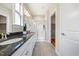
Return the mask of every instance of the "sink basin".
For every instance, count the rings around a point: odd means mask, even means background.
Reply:
[[[16,39],[5,40],[7,41],[0,42],[0,45],[6,45],[18,42],[23,39],[21,38],[14,38]]]

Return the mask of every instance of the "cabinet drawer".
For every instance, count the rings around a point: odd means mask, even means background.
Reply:
[[[17,51],[12,54],[12,56],[21,56],[25,51],[25,49],[26,51],[29,43],[27,42],[25,42]]]

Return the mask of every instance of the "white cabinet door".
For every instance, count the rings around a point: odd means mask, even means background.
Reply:
[[[33,41],[31,37],[28,44],[29,45],[27,45],[25,50],[23,54],[21,55],[24,56],[31,56],[32,55],[33,45],[32,41]]]
[[[21,46],[12,56],[31,56],[32,54],[33,49],[36,41],[35,36],[34,34],[30,39]]]
[[[69,55],[67,56],[72,55],[79,55],[79,34],[78,36],[79,32],[79,4],[71,3],[67,4],[61,4],[60,7],[60,11],[61,25],[61,31],[60,35],[62,36],[61,37],[59,47],[59,51],[61,55]],[[61,35],[61,33],[62,33],[64,33],[64,34]],[[68,33],[73,33],[71,34]]]
[[[17,51],[12,54],[12,56],[22,56],[23,55],[25,51],[27,51],[26,47],[28,47],[28,42],[25,42]]]
[[[24,56],[32,56],[33,49],[36,41],[35,36],[34,34],[29,40],[29,42],[23,54],[21,55]]]
[[[34,47],[36,41],[35,36],[34,34],[31,38],[31,42],[30,40],[29,45],[28,52],[29,50],[28,54],[25,55],[32,56],[32,54]]]

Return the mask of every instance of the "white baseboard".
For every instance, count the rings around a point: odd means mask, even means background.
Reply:
[[[37,42],[49,42],[46,40],[42,40],[38,39]]]

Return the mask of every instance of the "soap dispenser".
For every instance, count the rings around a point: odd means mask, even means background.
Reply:
[[[27,28],[26,23],[23,28],[23,34],[27,34],[26,30]]]

